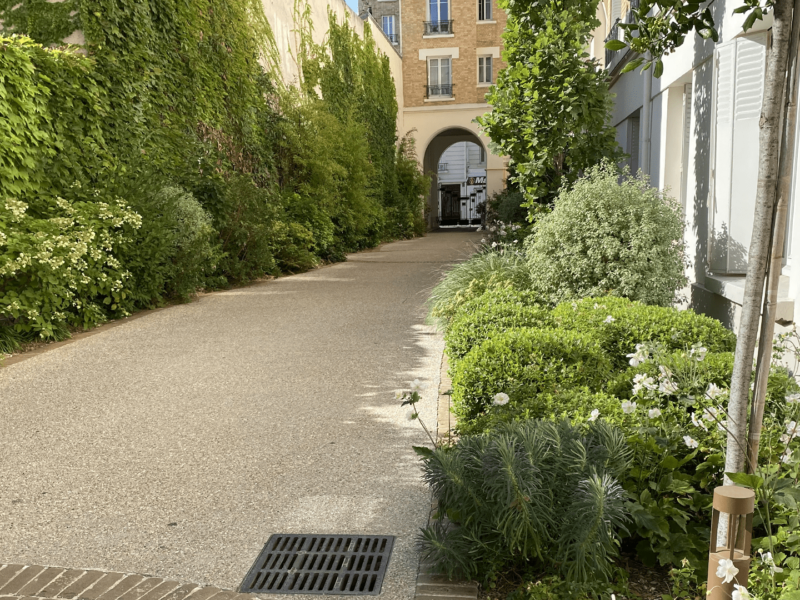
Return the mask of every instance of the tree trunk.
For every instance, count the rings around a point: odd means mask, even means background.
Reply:
[[[778,300],[778,291],[784,254],[785,233],[795,152],[795,137],[797,121],[797,105],[798,83],[797,79],[798,53],[800,38],[800,0],[795,0],[793,12],[786,84],[784,116],[782,121],[776,206],[773,217],[772,241],[768,267],[767,283],[758,349],[758,355],[754,393],[750,415],[748,442],[748,473],[754,473],[757,468],[768,378],[771,364],[771,354]]]
[[[728,410],[728,430],[725,472],[743,472],[746,455],[747,419],[749,402],[750,382],[759,323],[767,261],[770,246],[776,191],[780,134],[780,125],[790,41],[793,8],[791,0],[776,0],[773,13],[772,43],[769,49],[766,77],[760,124],[758,175],[758,183],[752,236],[749,251],[746,281],[732,377]],[[726,476],[725,484],[731,486],[731,482]]]

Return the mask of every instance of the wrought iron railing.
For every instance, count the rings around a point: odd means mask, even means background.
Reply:
[[[433,98],[449,98],[453,97],[453,84],[441,84],[437,85],[426,85],[426,98],[430,99]]]
[[[619,25],[620,23],[629,24],[633,23],[635,19],[633,11],[640,8],[640,0],[630,0],[630,6],[623,19],[617,19],[611,29],[605,41],[615,40],[624,41],[624,30]],[[616,52],[627,52],[627,48],[620,51],[605,49],[605,65],[607,69],[610,66]]]
[[[399,42],[399,34],[393,34],[395,33],[388,34],[387,32],[386,36],[392,44],[398,44]]]
[[[445,35],[453,33],[453,20],[440,20],[438,21],[434,21],[424,22],[424,35]]]
[[[448,170],[448,163],[439,163],[438,166],[438,172],[447,172]]]

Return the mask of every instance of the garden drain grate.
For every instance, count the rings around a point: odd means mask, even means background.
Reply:
[[[379,595],[395,540],[394,536],[346,535],[304,535],[276,534],[271,536],[243,581],[238,591],[245,593],[278,594],[357,595]]]

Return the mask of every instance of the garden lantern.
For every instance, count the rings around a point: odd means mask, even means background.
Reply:
[[[708,600],[730,600],[736,584],[746,587],[749,574],[753,516],[755,496],[753,490],[736,486],[721,486],[714,489],[708,580]],[[722,561],[731,561],[733,567],[738,570],[729,581],[725,582],[726,577],[718,575],[718,570]],[[727,520],[727,538],[718,542],[719,525],[721,513]],[[724,562],[723,566],[731,564]]]

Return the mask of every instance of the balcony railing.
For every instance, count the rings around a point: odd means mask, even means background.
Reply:
[[[625,41],[624,30],[618,25],[621,23],[629,24],[634,22],[633,10],[638,10],[640,6],[640,0],[630,0],[630,7],[625,15],[624,20],[617,19],[610,31],[605,41],[606,42],[613,40]],[[611,63],[614,57],[617,52],[627,52],[627,48],[620,51],[605,49],[605,66],[607,69],[611,67]]]
[[[438,166],[438,172],[447,172],[448,170],[448,163],[439,163]]]
[[[438,85],[426,85],[426,98],[429,99],[453,98],[453,84],[442,84]]]
[[[436,21],[424,22],[424,35],[444,35],[453,34],[453,20],[440,20]]]
[[[390,33],[392,34],[387,33],[386,36],[392,44],[399,44],[399,34]]]

